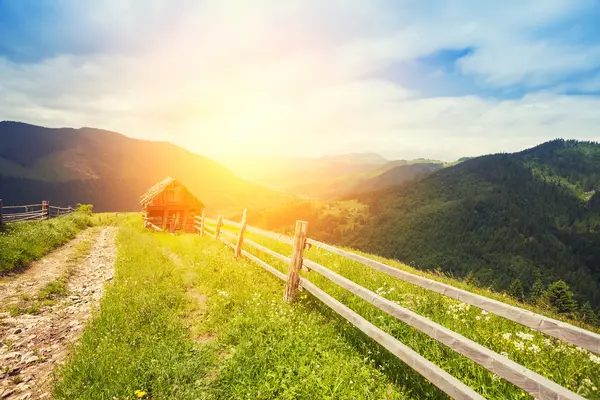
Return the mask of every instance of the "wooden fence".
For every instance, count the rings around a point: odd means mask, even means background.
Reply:
[[[367,320],[300,275],[301,268],[315,272],[399,320],[420,331],[501,377],[538,399],[584,399],[577,394],[509,359],[441,325],[399,305],[315,262],[304,258],[306,247],[314,246],[347,258],[404,281],[464,302],[600,355],[600,335],[557,320],[553,319],[408,272],[390,266],[361,255],[334,247],[307,237],[307,222],[297,220],[294,238],[246,225],[246,210],[240,222],[226,220],[219,215],[216,220],[199,216],[195,217],[195,228],[201,236],[208,235],[223,242],[234,250],[234,256],[247,258],[286,282],[284,296],[287,301],[293,300],[299,287],[303,288],[388,350],[447,394],[456,399],[483,399],[483,397],[454,377]],[[292,246],[291,256],[286,256],[244,237],[246,231],[271,238]],[[244,249],[243,244],[289,264],[287,275]],[[236,234],[223,229],[225,224],[239,229]]]
[[[8,206],[3,205],[3,200],[0,198],[0,227],[5,223],[36,220],[44,220],[70,214],[76,210],[70,206],[64,207],[51,206],[48,201],[43,201],[39,204]]]

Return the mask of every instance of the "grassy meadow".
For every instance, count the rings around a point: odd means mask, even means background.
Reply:
[[[114,282],[108,289],[100,307],[68,362],[58,373],[54,394],[56,399],[127,399],[131,398],[174,399],[376,399],[445,398],[444,394],[407,366],[304,291],[291,306],[283,301],[283,282],[249,261],[234,260],[231,249],[207,236],[157,234],[143,229],[138,218],[130,218],[121,228],[118,238],[119,251]],[[313,248],[307,253],[308,257],[378,293],[512,359],[587,398],[600,399],[600,359],[587,351],[563,343],[514,323],[451,299],[402,282],[341,257]],[[315,272],[302,272],[304,276],[378,326],[490,399],[521,399],[529,397],[526,393],[469,360],[330,283]],[[289,255],[291,247],[272,240],[247,234],[254,240]],[[267,256],[259,255],[283,272],[288,267]],[[463,287],[468,284],[435,277]]]
[[[122,227],[117,239],[119,248],[114,283],[108,287],[100,307],[68,362],[58,373],[58,382],[53,392],[56,399],[120,399],[137,398],[170,399],[275,399],[320,398],[353,399],[357,398],[380,399],[422,398],[427,393],[436,397],[439,393],[428,383],[422,381],[422,387],[406,387],[403,380],[394,379],[369,357],[376,347],[360,345],[362,340],[349,325],[307,296],[290,306],[282,300],[283,283],[249,262],[242,260],[235,261],[224,245],[208,237],[200,238],[196,235],[171,236],[167,234],[155,234],[143,229],[137,217]]]
[[[85,213],[77,212],[72,214],[58,218],[40,221],[28,221],[5,224],[0,230],[0,275],[15,271],[26,266],[31,262],[40,258],[48,252],[72,239],[82,230],[92,225],[92,218]]]
[[[583,349],[568,344],[477,308],[386,275],[361,264],[314,247],[305,253],[307,258],[319,263],[338,273],[383,296],[511,359],[577,393],[587,398],[600,398],[600,357]],[[303,271],[302,275],[364,317],[467,384],[487,398],[504,399],[529,397],[523,391],[424,334],[410,327],[332,283],[317,273]],[[371,256],[390,265],[424,276],[559,319],[565,318],[517,301],[504,294],[495,293],[440,275],[424,273],[397,262]],[[390,357],[386,351],[375,346],[374,355],[369,356],[390,375],[405,374],[408,367]],[[247,232],[246,237],[288,256],[291,252],[291,246]],[[282,262],[251,248],[246,249],[284,272],[288,269]],[[413,375],[409,387],[423,387],[424,378]],[[359,341],[357,345],[366,347],[373,346],[368,339]],[[226,227],[227,231],[236,232],[234,227]]]

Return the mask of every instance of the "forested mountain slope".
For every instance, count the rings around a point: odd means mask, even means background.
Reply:
[[[372,191],[383,189],[395,186],[411,180],[434,172],[444,168],[444,164],[440,162],[421,162],[423,163],[418,163],[396,166],[384,171],[380,174],[360,182],[354,187],[347,192],[349,193],[356,193]]]
[[[369,205],[371,217],[364,224],[340,238],[341,242],[389,257],[393,257],[425,269],[441,269],[460,277],[471,276],[483,284],[504,290],[517,278],[524,284],[526,294],[538,277],[545,285],[562,278],[570,285],[579,301],[590,300],[597,308],[600,303],[600,195],[596,191],[600,183],[600,145],[596,143],[556,140],[519,153],[490,155],[469,160],[391,189],[360,195],[358,200]]]
[[[92,203],[97,211],[126,211],[139,209],[138,198],[152,185],[168,176],[176,177],[186,184],[207,206],[209,211],[233,212],[243,208],[262,208],[279,204],[288,198],[276,192],[242,180],[221,165],[209,159],[166,142],[156,142],[132,139],[117,133],[91,128],[74,129],[70,128],[51,129],[17,122],[0,122],[0,196],[6,204],[38,203],[44,199],[56,204]]]

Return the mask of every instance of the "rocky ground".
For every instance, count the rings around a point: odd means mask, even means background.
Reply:
[[[0,281],[0,305],[5,312],[0,313],[0,399],[51,399],[52,374],[55,367],[63,363],[72,345],[76,342],[93,310],[102,296],[105,286],[113,277],[116,250],[114,241],[116,228],[110,227],[102,229],[88,229],[68,244],[36,262],[24,273]],[[50,301],[38,302],[40,290],[57,279],[65,280],[69,291]],[[85,240],[92,244],[84,251],[88,254],[77,257],[76,252],[86,249]],[[69,265],[72,260],[77,260],[74,265]]]

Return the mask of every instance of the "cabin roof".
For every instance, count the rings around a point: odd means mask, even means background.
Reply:
[[[157,183],[150,188],[146,193],[141,196],[140,200],[140,204],[144,205],[150,202],[157,196],[173,184],[177,183],[186,188],[181,182],[176,179],[172,177],[168,177],[163,180]],[[190,193],[201,205],[201,202],[190,192]],[[185,189],[189,192],[189,190]]]
[[[147,203],[154,199],[154,198],[165,190],[168,186],[177,180],[169,176],[168,177],[152,186],[147,192],[142,195],[140,199],[140,203],[143,204]]]

